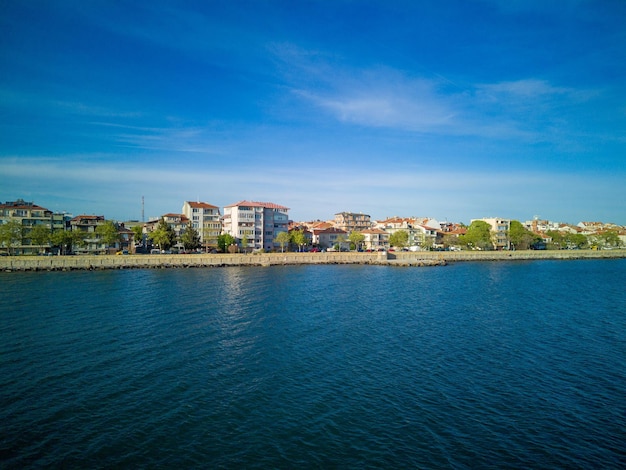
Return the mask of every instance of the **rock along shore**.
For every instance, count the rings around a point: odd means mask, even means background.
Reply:
[[[0,270],[9,272],[16,271],[58,271],[81,270],[124,269],[198,268],[236,266],[262,266],[316,264],[362,264],[392,266],[443,266],[450,262],[473,261],[547,260],[626,258],[626,250],[563,250],[561,251],[531,251],[485,252],[466,251],[456,252],[399,252],[365,253],[292,253],[240,254],[165,255],[39,256],[18,256],[0,257]]]

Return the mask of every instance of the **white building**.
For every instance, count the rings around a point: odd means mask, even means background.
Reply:
[[[492,242],[494,249],[499,250],[511,248],[508,234],[510,229],[510,225],[511,221],[509,219],[493,218],[484,218],[480,219],[474,219],[470,221],[479,220],[486,222],[491,226]]]
[[[241,201],[224,208],[223,227],[224,232],[229,234],[239,241],[245,238],[247,242],[247,247],[254,249],[272,250],[279,246],[273,241],[280,232],[288,232],[289,219],[288,214],[289,208],[274,203],[249,201]]]
[[[221,213],[218,207],[204,202],[197,202],[185,201],[183,205],[182,212],[189,220],[191,225],[199,234],[202,245],[206,248],[213,247],[217,247],[217,239],[222,231]]]

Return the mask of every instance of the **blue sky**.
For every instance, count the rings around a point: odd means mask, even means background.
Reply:
[[[427,217],[468,223],[470,219],[497,216],[529,221],[533,216],[572,223],[593,220],[626,224],[626,1],[600,0],[295,1],[35,1],[5,0],[0,17],[0,200],[28,199],[55,211],[104,215],[115,220],[141,219],[141,197],[145,197],[145,217],[180,211],[184,200],[200,200],[222,207],[244,199],[275,202],[289,207],[294,220],[328,219],[340,211],[364,212],[377,219],[395,215]]]

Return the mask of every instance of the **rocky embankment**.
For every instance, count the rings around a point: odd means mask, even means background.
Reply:
[[[69,256],[14,256],[0,257],[0,270],[9,272],[16,271],[59,271],[82,270],[122,269],[202,268],[207,267],[292,265],[311,264],[361,264],[395,266],[442,266],[450,262],[471,261],[499,261],[561,259],[593,259],[626,258],[626,250],[565,250],[561,251],[532,251],[486,252],[463,251],[459,252],[399,252],[377,253],[274,253],[249,255],[237,254],[167,255]]]

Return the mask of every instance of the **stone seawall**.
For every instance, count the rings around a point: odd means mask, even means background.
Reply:
[[[533,250],[511,251],[468,251],[446,252],[389,252],[387,258],[401,260],[408,258],[418,257],[425,260],[440,259],[448,261],[495,261],[518,260],[548,260],[591,259],[626,258],[626,249],[618,250]]]
[[[518,260],[626,258],[626,250],[606,250],[602,251],[584,250],[565,250],[559,251],[472,252],[468,251],[456,252],[399,252],[377,253],[277,253],[249,255],[238,254],[182,255],[66,256],[22,256],[0,257],[0,271],[36,271],[121,269],[222,267],[227,266],[258,266],[316,264],[364,264],[398,266],[438,266],[460,261],[495,261]]]

